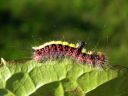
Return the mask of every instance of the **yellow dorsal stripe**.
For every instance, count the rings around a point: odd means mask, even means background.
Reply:
[[[54,44],[60,44],[69,46],[75,48],[77,48],[77,45],[75,44],[70,43],[72,44],[67,43],[69,42],[61,41],[51,41],[46,43],[45,43],[42,45],[36,47],[32,47],[32,49],[36,50],[41,49],[49,45]]]
[[[69,43],[64,41],[49,41],[51,42],[47,42],[42,45],[34,47],[31,48],[35,50],[41,49],[49,45],[56,44],[60,44],[69,46],[75,48],[76,48],[80,45],[78,43],[76,44]],[[82,50],[82,53],[86,53],[91,55],[92,54],[95,52],[91,51],[86,51],[86,49],[84,47]],[[99,54],[100,54],[100,53],[99,52]]]

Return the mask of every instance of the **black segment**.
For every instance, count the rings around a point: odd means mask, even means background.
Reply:
[[[79,44],[78,49],[81,50],[85,47],[86,44],[87,46],[87,43],[83,41],[79,42]]]

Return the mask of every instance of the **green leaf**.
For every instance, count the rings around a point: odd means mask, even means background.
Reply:
[[[0,67],[0,96],[85,96],[85,94],[88,96],[126,96],[126,95],[128,91],[128,84],[125,84],[124,80],[128,80],[128,74],[126,77],[125,74],[127,73],[127,69],[123,68],[118,69],[114,68],[105,68],[107,69],[99,68],[95,68],[90,66],[86,64],[77,64],[77,63],[73,61],[68,59],[63,59],[65,60],[44,61],[46,62],[39,63],[35,61],[32,60],[22,64],[18,63],[19,64],[9,63],[4,65]],[[126,87],[122,89],[121,88],[121,87]],[[107,93],[106,95],[106,91],[107,89]]]

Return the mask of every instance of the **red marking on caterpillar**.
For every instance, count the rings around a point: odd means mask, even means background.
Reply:
[[[34,60],[41,62],[42,61],[46,59],[52,59],[56,58],[69,57],[78,61],[88,64],[95,66],[104,66],[107,60],[106,56],[105,54],[101,52],[96,52],[98,53],[94,52],[90,51],[91,52],[85,52],[81,51],[86,49],[84,49],[85,44],[84,42],[80,42],[78,46],[77,46],[74,44],[68,44],[67,42],[55,41],[51,41],[53,42],[45,43],[45,44],[38,47],[34,47],[32,48],[34,51],[34,57],[33,55]]]

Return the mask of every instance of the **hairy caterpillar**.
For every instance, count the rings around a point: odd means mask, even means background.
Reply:
[[[46,59],[56,58],[69,57],[78,61],[88,64],[95,66],[100,65],[100,66],[104,66],[107,60],[107,58],[105,54],[101,52],[95,52],[91,51],[87,52],[86,51],[84,48],[86,44],[84,42],[80,42],[80,43],[76,45],[77,44],[69,44],[68,42],[56,41],[53,41],[46,43],[37,47],[32,47],[32,48],[34,52],[34,54],[33,59],[40,62]]]

